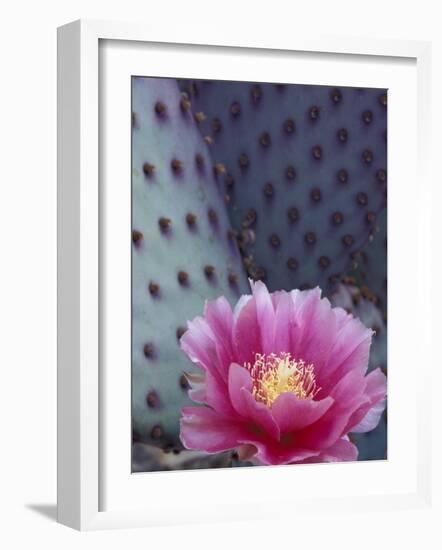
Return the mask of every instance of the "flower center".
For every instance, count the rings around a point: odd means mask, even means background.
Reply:
[[[253,364],[247,362],[244,366],[251,374],[253,381],[253,386],[252,393],[257,402],[261,402],[270,407],[280,394],[288,392],[293,393],[300,399],[313,399],[320,389],[316,384],[313,364],[307,364],[302,360],[297,360],[291,357],[291,353],[270,354],[266,355],[257,353]]]

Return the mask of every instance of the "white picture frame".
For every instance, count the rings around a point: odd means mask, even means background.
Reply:
[[[428,506],[431,500],[431,451],[428,421],[431,406],[426,389],[430,385],[431,353],[431,297],[430,222],[431,184],[429,175],[430,65],[430,43],[336,37],[282,37],[270,43],[249,33],[245,37],[223,37],[187,36],[185,30],[174,30],[169,37],[164,31],[135,24],[93,21],[78,21],[60,28],[58,34],[58,287],[58,519],[60,523],[82,530],[222,520],[261,518],[266,500],[284,502],[284,509],[295,508],[305,513],[328,508],[332,499],[334,510],[346,511],[357,507],[360,511]],[[360,62],[362,55],[391,63],[405,59],[414,64],[417,84],[417,114],[415,158],[419,173],[419,191],[415,200],[417,232],[412,241],[420,259],[408,272],[409,281],[420,280],[419,291],[409,305],[411,313],[420,313],[419,346],[413,347],[409,363],[418,355],[427,359],[420,362],[421,374],[415,385],[416,407],[409,410],[414,442],[413,461],[396,477],[397,484],[382,491],[352,492],[352,483],[366,473],[349,465],[327,465],[314,473],[320,487],[329,484],[326,492],[314,489],[309,499],[305,490],[298,499],[274,490],[264,491],[261,498],[249,496],[251,506],[242,506],[247,500],[239,501],[237,506],[221,507],[225,494],[219,495],[218,506],[207,506],[207,499],[193,502],[190,513],[185,511],[179,497],[174,505],[159,497],[153,505],[140,506],[129,498],[136,493],[129,485],[148,486],[160,495],[159,487],[171,482],[181,496],[189,483],[215,487],[220,492],[227,479],[219,472],[155,473],[128,480],[130,473],[122,470],[126,454],[104,467],[103,456],[110,448],[105,440],[103,417],[106,412],[104,391],[114,392],[116,383],[103,387],[100,341],[102,327],[101,306],[103,294],[100,284],[103,278],[101,213],[103,208],[100,180],[100,58],[100,50],[106,40],[130,48],[142,44],[166,44],[175,51],[197,47],[209,60],[214,47],[227,48],[230,56],[269,52],[287,62],[291,53],[299,52],[328,59],[347,57]],[[239,475],[250,488],[260,476],[268,486],[279,487],[293,473],[285,467],[229,471],[232,483],[240,483]],[[102,483],[110,483],[121,474],[110,507],[103,500]],[[396,468],[394,460],[388,472],[380,463],[369,466],[373,473],[393,479]],[[343,492],[330,481],[341,477],[343,467],[353,470]],[[399,273],[400,255],[399,249],[389,260],[393,266],[388,279]],[[390,201],[403,201],[406,206],[412,204],[395,192],[389,189]],[[413,472],[410,487],[399,485],[410,477],[410,468]],[[401,224],[400,207],[392,223]],[[303,479],[314,475],[305,468]],[[169,74],[165,67],[163,76],[181,76]],[[298,474],[298,487],[302,483]],[[398,408],[403,406],[398,398]]]

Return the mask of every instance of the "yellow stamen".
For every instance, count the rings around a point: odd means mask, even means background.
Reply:
[[[270,407],[279,395],[287,392],[294,393],[299,399],[313,399],[320,389],[316,384],[313,364],[307,364],[302,360],[297,360],[291,357],[290,353],[271,354],[267,355],[257,353],[253,364],[247,362],[244,366],[251,374],[253,381],[253,386],[252,393],[257,402],[261,402]]]

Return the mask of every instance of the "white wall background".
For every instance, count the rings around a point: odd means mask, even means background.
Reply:
[[[309,540],[309,548],[416,548],[438,548],[442,539],[435,519],[440,509],[428,512],[397,512],[385,517],[356,515],[309,518],[291,525],[246,523],[219,527],[212,526],[79,534],[56,524],[47,516],[55,516],[56,466],[56,155],[56,27],[79,17],[153,22],[169,20],[191,28],[200,25],[225,28],[225,35],[229,36],[229,29],[258,28],[269,37],[282,33],[292,34],[307,27],[314,34],[340,34],[434,40],[434,181],[442,186],[436,163],[441,145],[442,51],[441,20],[436,1],[340,0],[269,1],[199,0],[149,2],[136,0],[37,0],[17,0],[2,6],[1,44],[0,127],[0,406],[0,544],[5,548],[41,547],[70,549],[75,548],[116,547],[201,548],[249,547],[275,549],[281,546],[297,547],[299,540]],[[436,452],[435,482],[440,487],[441,478],[438,467],[441,463],[440,426],[435,418],[433,427]],[[435,268],[436,281],[442,276],[440,262]],[[442,236],[440,220],[436,219],[433,226]],[[435,403],[435,412],[441,420],[441,406]],[[434,397],[440,399],[440,389],[432,387]],[[410,319],[410,338],[417,319]],[[435,203],[442,204],[442,195],[439,189]],[[404,132],[407,116],[404,112]],[[434,297],[440,307],[440,297]]]

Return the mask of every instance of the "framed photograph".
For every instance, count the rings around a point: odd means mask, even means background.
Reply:
[[[427,212],[430,190],[428,174],[430,45],[426,43],[376,40],[281,38],[270,45],[254,38],[206,43],[204,38],[162,34],[136,25],[79,21],[59,28],[58,87],[59,207],[58,520],[78,530],[258,518],[288,514],[326,510],[332,501],[337,510],[428,506],[431,494],[427,391],[431,361],[428,343],[431,272],[427,243],[431,241]],[[421,319],[412,338],[404,342],[410,318]],[[408,315],[402,314],[405,295]]]

